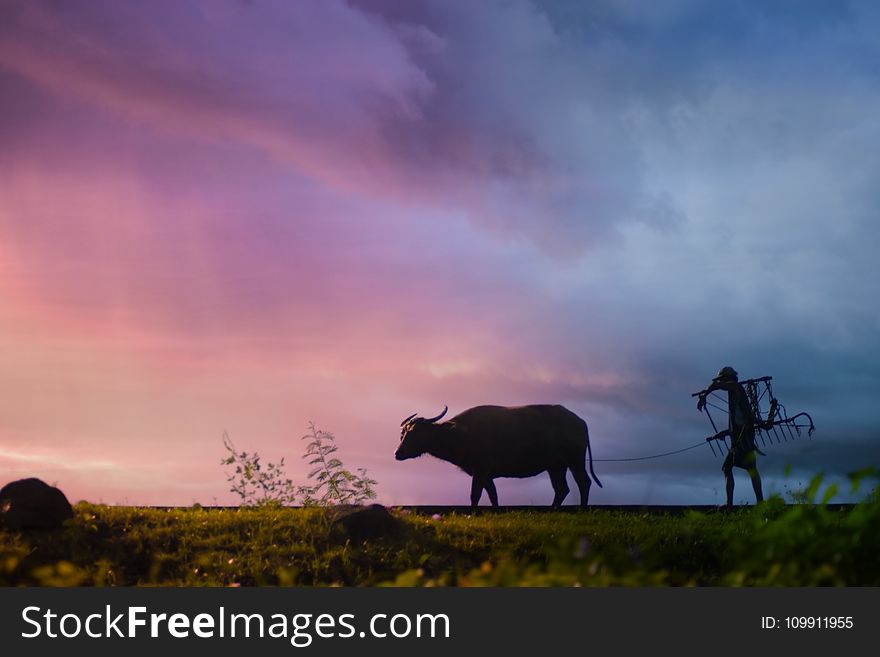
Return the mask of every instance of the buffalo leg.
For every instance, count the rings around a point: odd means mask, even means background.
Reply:
[[[566,480],[566,468],[558,468],[549,471],[551,482],[555,492],[554,499],[552,505],[554,507],[559,507],[569,492],[569,487]]]
[[[589,494],[592,483],[586,471],[585,465],[581,462],[578,466],[571,468],[573,476],[580,492],[582,507],[587,507],[588,505]]]
[[[497,491],[493,479],[488,479],[484,487],[487,493],[492,506],[495,507],[499,506],[498,502]]]
[[[470,495],[472,507],[477,507],[479,503],[482,493],[484,485],[482,479],[474,475],[472,479],[471,496]]]

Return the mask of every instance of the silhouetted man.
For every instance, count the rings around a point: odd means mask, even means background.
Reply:
[[[738,374],[732,367],[724,366],[710,384],[699,396],[696,409],[701,410],[706,406],[706,396],[716,390],[725,390],[728,395],[729,428],[720,432],[706,440],[720,440],[729,436],[731,440],[731,448],[722,466],[726,481],[727,507],[732,508],[733,502],[734,480],[732,470],[734,466],[746,469],[750,475],[757,502],[763,501],[761,480],[756,465],[758,452],[763,454],[755,445],[755,418],[745,390],[738,380]]]

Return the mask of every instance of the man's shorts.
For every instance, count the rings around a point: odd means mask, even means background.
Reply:
[[[757,459],[757,453],[755,450],[745,451],[739,451],[733,448],[728,454],[722,466],[722,470],[726,471],[731,469],[737,467],[749,470],[756,467]]]
[[[754,442],[754,429],[743,428],[738,431],[734,428],[738,435],[738,439],[732,440],[731,448],[722,466],[722,470],[727,471],[733,467],[737,467],[745,469],[751,469],[756,467],[757,459],[757,454]]]

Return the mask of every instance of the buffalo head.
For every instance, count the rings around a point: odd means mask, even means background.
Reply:
[[[448,406],[438,415],[431,418],[418,417],[414,414],[403,420],[401,424],[402,429],[400,443],[395,453],[395,458],[400,461],[420,456],[427,451],[429,438],[432,433],[433,426],[439,420],[444,417],[448,410]]]

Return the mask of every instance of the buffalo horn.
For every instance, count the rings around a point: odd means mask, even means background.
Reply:
[[[448,410],[448,406],[445,406],[443,411],[438,415],[435,417],[428,419],[426,419],[426,422],[431,423],[437,422],[439,420],[443,417],[444,417]]]
[[[403,426],[410,420],[414,417],[415,417],[416,413],[413,414],[409,416],[401,422],[401,427]]]

